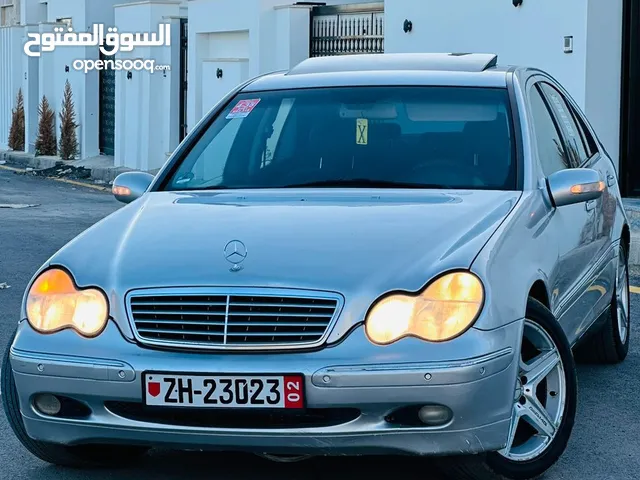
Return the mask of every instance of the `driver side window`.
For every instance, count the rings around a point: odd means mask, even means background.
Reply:
[[[544,98],[539,90],[539,86],[533,86],[530,91],[529,99],[530,97],[531,114],[533,121],[535,140],[537,146],[539,161],[545,176],[548,176],[558,171],[572,167],[569,157],[567,156],[559,129]]]

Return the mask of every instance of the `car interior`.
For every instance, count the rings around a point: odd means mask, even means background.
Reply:
[[[401,102],[381,102],[370,105],[354,105],[342,103],[299,102],[282,115],[282,99],[274,102],[263,102],[246,117],[228,120],[240,123],[227,149],[203,149],[193,163],[220,165],[200,170],[216,173],[191,175],[194,187],[214,188],[219,185],[235,188],[273,188],[311,184],[320,182],[343,181],[392,182],[434,188],[510,190],[515,188],[514,148],[509,118],[503,106],[492,105],[473,110],[474,106],[445,104],[408,104]]]

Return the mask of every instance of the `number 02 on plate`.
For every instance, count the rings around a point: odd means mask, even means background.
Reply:
[[[151,406],[177,407],[224,408],[261,408],[284,409],[303,409],[305,404],[304,391],[304,377],[300,375],[222,375],[182,374],[155,372],[147,372],[144,376],[144,390],[145,404]]]

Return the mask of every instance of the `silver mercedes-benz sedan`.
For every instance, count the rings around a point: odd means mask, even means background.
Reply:
[[[154,446],[252,452],[282,461],[322,455],[405,454],[436,457],[456,479],[529,479],[549,469],[565,450],[576,417],[577,389],[575,360],[621,363],[629,349],[628,221],[622,206],[615,166],[582,111],[557,81],[538,69],[498,66],[494,54],[387,54],[308,59],[290,70],[257,77],[237,87],[201,120],[155,177],[136,171],[120,175],[112,191],[126,205],[74,239],[37,270],[26,291],[15,336],[6,351],[2,376],[2,399],[10,424],[23,445],[37,457],[58,465],[89,466],[133,461]]]

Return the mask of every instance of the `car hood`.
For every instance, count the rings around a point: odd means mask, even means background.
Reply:
[[[345,298],[345,307],[352,312],[343,328],[348,328],[359,321],[371,302],[385,292],[400,289],[414,291],[445,270],[469,267],[480,250],[518,201],[520,192],[476,191],[315,190],[207,192],[152,192],[112,214],[74,239],[51,258],[49,263],[67,266],[80,286],[97,285],[108,292],[115,312],[119,312],[125,293],[136,288],[206,286],[272,287],[321,290],[341,293]],[[236,239],[246,246],[246,256],[236,272],[224,253],[225,245]]]

